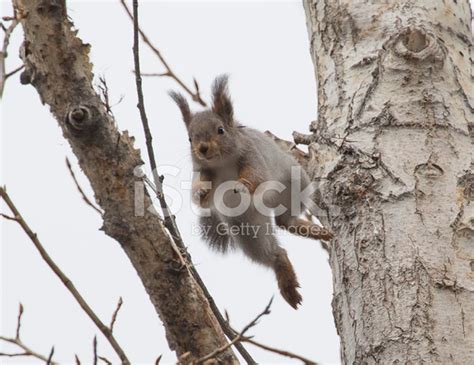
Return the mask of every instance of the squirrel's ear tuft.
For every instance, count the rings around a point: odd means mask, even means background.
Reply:
[[[212,111],[220,116],[226,123],[231,124],[233,123],[233,108],[231,99],[229,94],[228,87],[228,75],[224,74],[217,77],[214,81],[212,87]]]
[[[187,101],[183,95],[177,92],[173,91],[169,91],[168,93],[173,100],[175,101],[179,108],[182,114],[183,119],[186,125],[186,127],[188,127],[190,122],[191,122],[192,116],[189,105]]]

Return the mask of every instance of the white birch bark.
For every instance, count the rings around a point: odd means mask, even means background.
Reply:
[[[312,124],[310,174],[321,178],[319,203],[329,215],[322,221],[336,233],[330,252],[330,262],[334,276],[333,312],[341,343],[342,361],[347,364],[408,364],[413,363],[474,364],[474,167],[473,152],[474,130],[471,16],[469,0],[374,1],[328,0],[304,1],[312,55],[318,80],[318,122]]]

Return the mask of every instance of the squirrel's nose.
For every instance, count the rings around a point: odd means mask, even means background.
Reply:
[[[204,143],[201,143],[199,147],[199,151],[204,155],[205,155],[209,148],[208,144]]]

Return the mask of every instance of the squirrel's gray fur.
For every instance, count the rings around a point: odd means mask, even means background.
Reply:
[[[224,74],[214,81],[212,89],[212,106],[210,110],[192,113],[186,100],[181,94],[174,92],[169,93],[180,108],[188,133],[191,144],[194,171],[201,174],[193,183],[193,199],[201,207],[210,209],[210,216],[201,216],[200,220],[202,236],[216,251],[225,252],[230,248],[240,248],[250,259],[273,269],[276,274],[281,293],[290,305],[296,308],[302,299],[297,290],[298,282],[292,266],[285,250],[281,247],[272,231],[276,221],[278,225],[291,231],[291,227],[319,227],[319,236],[305,234],[313,238],[330,238],[331,234],[320,227],[308,222],[304,222],[297,216],[291,216],[291,203],[292,167],[300,167],[296,160],[288,153],[284,152],[270,137],[254,129],[243,126],[235,121],[233,108],[227,86],[228,77]],[[282,183],[286,188],[282,193],[267,191],[262,197],[266,206],[275,207],[281,205],[287,208],[287,212],[274,218],[271,214],[261,214],[256,208],[255,203],[257,196],[255,190],[259,183],[272,182]],[[250,194],[251,203],[249,209],[234,218],[222,213],[222,203],[231,208],[237,206],[244,194]],[[215,190],[222,184],[230,181],[235,184],[234,189],[227,191],[222,200],[214,199]],[[242,231],[232,234],[224,234],[220,228],[225,225],[236,227],[261,227],[247,232]],[[302,168],[298,168],[301,190],[309,184],[309,178]],[[210,190],[202,185],[206,182],[212,182]],[[301,234],[296,230],[291,233]]]

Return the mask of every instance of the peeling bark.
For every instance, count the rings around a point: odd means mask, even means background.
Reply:
[[[178,254],[159,217],[145,210],[143,216],[136,216],[134,209],[135,202],[134,185],[138,179],[134,174],[134,168],[143,164],[139,151],[132,146],[134,140],[126,131],[121,133],[92,86],[93,76],[88,56],[90,46],[80,40],[67,17],[65,1],[47,0],[16,0],[15,5],[26,15],[21,21],[25,38],[21,53],[26,68],[21,76],[21,83],[31,84],[36,88],[43,104],[47,104],[57,121],[90,182],[95,194],[95,198],[104,211],[103,231],[118,241],[135,268],[154,306],[165,326],[170,347],[179,356],[190,351],[186,359],[192,360],[203,356],[228,343],[201,290]],[[230,363],[238,362],[231,349],[222,352],[221,360]],[[151,206],[151,199],[145,191],[144,198],[145,207]]]
[[[469,1],[351,1],[309,0],[304,2],[312,54],[318,81],[318,122],[312,125],[311,148],[317,152],[307,164],[312,176],[320,178],[320,204],[328,214],[322,221],[337,233],[329,253],[334,287],[333,310],[337,329],[341,339],[341,355],[344,363],[368,364],[417,363],[474,364],[474,164],[473,155],[474,127],[471,18]]]

